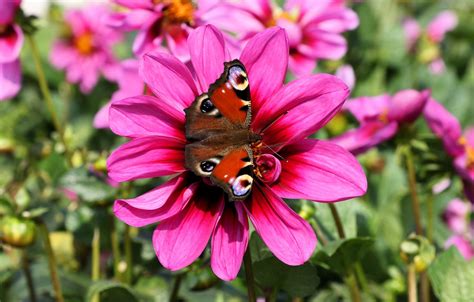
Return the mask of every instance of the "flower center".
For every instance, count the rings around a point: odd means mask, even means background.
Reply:
[[[459,144],[463,146],[464,146],[466,155],[466,165],[468,169],[474,169],[474,147],[469,145],[466,138],[465,137],[461,137],[459,140]]]
[[[74,45],[79,52],[80,53],[84,55],[91,54],[94,48],[93,39],[93,34],[88,32],[74,38]]]
[[[280,161],[274,156],[270,154],[263,154],[255,157],[255,163],[256,167],[254,173],[259,179],[266,183],[272,184],[277,181],[280,176],[281,172],[281,165]]]
[[[163,9],[163,15],[166,23],[177,24],[184,23],[191,24],[194,19],[193,14],[195,9],[192,1],[188,0],[158,0],[154,3],[161,3],[165,5]]]

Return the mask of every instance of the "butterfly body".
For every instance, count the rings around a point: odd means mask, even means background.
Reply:
[[[213,183],[219,186],[228,194],[229,200],[243,200],[250,194],[253,181],[254,155],[253,147],[261,141],[261,136],[251,131],[250,127],[251,115],[251,109],[250,92],[247,75],[243,64],[237,60],[225,63],[223,75],[209,87],[208,92],[200,95],[195,100],[185,111],[186,115],[186,137],[188,142],[185,148],[185,166],[199,176],[209,177]]]

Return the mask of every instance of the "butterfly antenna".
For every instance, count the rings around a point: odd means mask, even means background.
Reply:
[[[285,116],[288,112],[289,111],[286,111],[277,118],[264,127],[261,131],[261,135],[263,135],[265,131],[273,125],[280,119]]]
[[[266,144],[262,141],[262,145],[263,144],[265,148],[267,148],[271,151],[272,151],[275,156],[281,160],[285,160],[284,157],[281,156],[277,151],[272,148],[272,146],[270,146]],[[281,145],[281,143],[279,144],[273,145],[274,148],[276,146]]]

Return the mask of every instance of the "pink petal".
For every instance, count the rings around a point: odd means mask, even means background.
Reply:
[[[109,126],[109,110],[112,102],[108,102],[98,111],[94,117],[93,124],[94,127],[98,129],[108,128]]]
[[[24,37],[23,33],[21,29],[18,25],[14,24],[10,27],[12,32],[9,32],[7,28],[7,34],[0,35],[0,64],[7,63],[17,60],[19,57],[21,49],[23,45]]]
[[[15,15],[16,11],[18,8],[18,1],[5,0],[1,0],[0,3],[2,7],[0,11],[0,25],[6,25],[12,23],[14,20]]]
[[[368,122],[364,122],[359,128],[351,130],[341,135],[331,139],[331,142],[342,147],[356,155],[360,154],[394,137],[398,130],[398,124],[395,122],[391,122],[387,124],[379,121],[370,121]]]
[[[461,136],[461,126],[459,122],[455,116],[454,116],[439,103],[435,100],[431,98],[428,101],[424,109],[424,116],[428,125],[435,135],[442,139],[444,146],[446,150],[451,156],[455,156],[461,154],[463,150],[462,146],[460,146],[458,141]]]
[[[448,239],[445,243],[445,247],[446,249],[450,247],[451,246],[455,246],[463,257],[468,261],[474,258],[474,247],[470,241],[462,236],[463,235],[454,235]]]
[[[64,69],[76,60],[78,56],[76,51],[68,44],[61,42],[57,42],[53,44],[49,59],[53,66],[59,69]]]
[[[112,1],[122,6],[132,9],[153,9],[153,1],[149,0],[114,0]]]
[[[432,74],[437,75],[443,74],[445,72],[446,68],[444,61],[442,58],[438,58],[429,63],[429,68]]]
[[[212,193],[206,188],[207,192],[202,190],[196,194],[184,209],[177,214],[162,222],[158,225],[153,235],[153,245],[158,258],[161,264],[166,268],[174,271],[185,267],[193,262],[204,250],[224,208],[224,200],[223,195],[215,192],[216,190],[211,189]]]
[[[389,120],[397,121],[401,123],[413,123],[421,114],[431,94],[430,90],[425,90],[420,92],[412,89],[406,89],[408,90],[403,90],[395,94],[392,98],[388,115]]]
[[[21,68],[19,59],[9,63],[0,63],[0,101],[2,101],[13,98],[21,89]]]
[[[151,96],[136,96],[113,102],[110,111],[110,127],[113,132],[120,136],[131,137],[163,136],[172,138],[174,137],[184,141],[184,125],[185,121],[184,112],[157,97]]]
[[[313,230],[309,224],[292,210],[286,203],[264,184],[256,184],[253,188],[252,197],[244,202],[244,206],[251,221],[259,235],[275,256],[288,265],[300,265],[307,261],[312,254],[316,246],[316,237]]]
[[[115,216],[129,225],[136,227],[141,227],[161,221],[174,215],[183,209],[191,198],[196,192],[199,183],[193,183],[188,174],[184,173],[175,178],[148,192],[135,198],[115,201],[113,209]]]
[[[297,52],[290,54],[289,61],[289,69],[297,78],[305,76],[311,75],[316,67],[316,60],[313,58],[311,58]]]
[[[224,71],[224,62],[229,61],[230,57],[229,52],[227,51],[222,33],[218,29],[212,25],[206,25],[198,28],[189,34],[188,44],[192,62],[200,88],[200,92],[207,92],[211,84],[215,82]]]
[[[412,18],[408,18],[402,23],[405,34],[406,40],[406,45],[408,50],[412,49],[417,41],[421,34],[421,30],[420,26],[416,20]]]
[[[151,136],[147,137],[137,138],[121,146],[110,155],[107,161],[107,165],[109,173],[109,177],[118,182],[122,182],[137,179],[163,176],[185,171],[184,164],[184,149],[185,141],[174,138],[166,137]]]
[[[355,84],[355,75],[354,70],[351,65],[341,65],[336,71],[335,76],[336,76],[342,80],[351,90],[354,88]]]
[[[249,238],[249,230],[248,219],[240,202],[227,203],[223,213],[214,231],[211,244],[211,266],[214,273],[221,279],[228,281],[235,279],[240,269],[243,257],[246,250]]]
[[[259,33],[249,40],[242,52],[240,59],[245,66],[248,74],[252,100],[252,112],[258,112],[259,108],[281,87],[285,78],[288,62],[288,52],[289,54],[288,40],[284,30],[278,27],[274,27]]]
[[[384,95],[369,97],[360,97],[349,101],[344,105],[345,109],[349,110],[354,117],[361,123],[368,121],[379,120],[380,116],[388,113],[391,99],[390,95],[384,94]]]
[[[253,128],[258,133],[269,124],[274,123],[264,131],[264,139],[265,143],[271,146],[278,145],[301,139],[310,135],[325,125],[340,109],[350,92],[346,85],[339,79],[333,75],[319,74],[293,81],[283,87],[272,96],[269,101],[265,103],[255,117]]]
[[[326,32],[319,29],[306,29],[304,34],[305,36],[305,43],[299,45],[297,49],[299,52],[309,57],[316,59],[326,59],[337,60],[343,57],[347,51],[347,43],[343,36],[340,34]]]
[[[168,26],[166,34],[164,34],[166,40],[166,44],[171,53],[181,61],[186,62],[190,60],[190,53],[187,42],[188,34],[187,30],[185,29],[185,25],[176,25],[172,26]]]
[[[468,230],[468,218],[472,210],[471,209],[472,207],[470,203],[465,202],[458,198],[457,198],[450,201],[447,206],[443,214],[443,219],[446,224],[451,231],[455,233],[460,234]]]
[[[155,95],[172,106],[181,111],[188,107],[194,100],[198,93],[191,74],[188,68],[180,61],[172,55],[161,53],[153,52],[145,55],[140,61],[140,73],[145,82]]]
[[[272,188],[276,194],[284,198],[299,199],[308,199],[323,202],[331,202],[343,200],[359,196],[364,195],[367,189],[367,181],[364,171],[354,156],[343,148],[333,143],[317,140],[308,139],[288,146],[280,152],[284,159],[282,162],[282,171],[278,182]]]
[[[435,42],[440,42],[443,40],[446,33],[452,30],[457,26],[458,22],[458,18],[455,12],[447,10],[438,14],[430,23],[427,28],[427,33],[430,39]]]

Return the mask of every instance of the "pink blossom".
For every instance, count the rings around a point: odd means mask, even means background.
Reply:
[[[341,65],[336,71],[335,75],[345,82],[348,87],[352,90],[355,85],[356,80],[354,70],[351,65]]]
[[[471,231],[469,225],[469,219],[472,212],[473,214],[472,205],[463,201],[459,199],[454,199],[449,202],[443,214],[443,218],[449,229],[456,234],[463,234],[467,232]]]
[[[221,9],[217,6],[218,0],[198,0],[196,4],[189,0],[164,0],[160,1],[146,0],[137,1],[133,0],[113,0],[118,4],[128,10],[124,12],[119,12],[110,16],[108,20],[109,25],[126,31],[139,30],[133,44],[133,51],[136,56],[141,56],[152,50],[164,52],[168,51],[185,63],[190,60],[190,56],[186,41],[189,34],[195,27],[211,23],[217,26],[224,20],[228,18],[228,12]],[[238,47],[229,34],[225,34],[227,42],[233,44],[231,50],[235,51]]]
[[[117,78],[118,90],[112,95],[111,100],[104,105],[97,113],[94,118],[93,124],[95,128],[109,128],[109,111],[110,105],[113,101],[123,99],[134,96],[141,95],[144,90],[144,84],[139,76],[138,71],[138,61],[133,59],[129,59],[121,62],[120,67],[117,72]]]
[[[453,164],[456,171],[463,181],[465,194],[474,204],[474,128],[469,128],[462,134],[461,126],[458,120],[438,102],[434,99],[430,99],[424,109],[424,116],[430,129],[442,140],[445,150],[453,159]]]
[[[415,19],[411,18],[406,19],[403,23],[403,27],[405,32],[407,50],[412,51],[418,50],[420,60],[429,64],[430,71],[434,74],[442,74],[445,70],[445,65],[442,58],[439,44],[444,40],[446,33],[454,29],[458,24],[457,15],[452,11],[447,10],[440,12],[427,26],[424,30]],[[424,43],[416,43],[422,39]],[[422,49],[417,49],[417,46]]]
[[[460,235],[454,235],[448,239],[445,243],[445,247],[446,249],[450,247],[451,246],[455,246],[463,257],[468,261],[474,258],[474,247],[470,240]]]
[[[345,107],[357,119],[360,124],[359,128],[351,130],[340,136],[333,138],[332,142],[339,144],[350,151],[354,154],[360,154],[377,145],[392,138],[397,133],[398,129],[401,124],[414,122],[421,114],[430,95],[430,90],[425,90],[420,92],[415,90],[410,89],[400,91],[392,97],[387,94],[373,97],[359,97],[348,102]]]
[[[176,175],[155,189],[135,198],[115,201],[114,214],[127,224],[138,227],[160,222],[153,235],[153,245],[161,265],[171,270],[178,270],[190,264],[200,255],[211,239],[211,266],[216,275],[225,280],[234,279],[239,271],[249,237],[248,218],[274,255],[289,265],[300,265],[309,259],[316,246],[316,237],[310,225],[293,211],[281,198],[303,198],[323,202],[331,202],[343,200],[364,194],[367,186],[365,174],[354,156],[333,143],[306,138],[325,125],[340,109],[349,93],[347,86],[334,76],[322,74],[305,77],[283,85],[287,67],[289,48],[285,30],[276,27],[266,30],[250,39],[239,57],[247,71],[252,102],[252,132],[260,133],[265,129],[262,140],[265,145],[274,146],[282,160],[266,147],[257,148],[263,157],[254,162],[257,171],[251,195],[246,200],[229,202],[223,190],[210,184],[208,179],[198,177],[184,167],[185,133],[185,109],[223,73],[224,62],[232,60],[222,33],[210,24],[198,28],[189,34],[188,43],[194,76],[189,67],[170,54],[153,52],[141,58],[140,74],[154,96],[139,96],[113,102],[110,111],[110,128],[117,134],[131,139],[112,153],[108,160],[109,177],[119,182],[170,175]]]
[[[51,63],[57,68],[66,71],[67,80],[72,83],[79,83],[82,93],[89,93],[95,86],[99,79],[100,75],[104,75],[108,80],[116,80],[116,73],[118,64],[113,54],[112,49],[113,45],[121,40],[122,35],[105,24],[104,20],[110,12],[106,6],[92,6],[77,10],[70,10],[65,13],[65,20],[68,31],[68,33],[58,41],[54,43],[50,56]]]
[[[19,7],[21,1],[17,0],[0,0],[0,73],[0,102],[14,97],[18,93],[21,87],[21,69],[19,57],[24,38],[22,30],[14,21],[15,14]]]
[[[244,0],[221,5],[228,8],[228,15],[239,14],[237,19],[230,17],[223,21],[223,26],[239,34],[240,38],[244,41],[266,28],[272,26],[277,25],[285,29],[289,38],[290,53],[289,68],[296,76],[309,75],[316,66],[316,61],[322,59],[338,60],[347,52],[347,43],[343,35],[345,31],[355,29],[359,23],[358,18],[354,11],[346,7],[344,1],[334,0],[322,1],[300,0],[290,0],[286,2],[284,7],[280,7],[269,0]]]

